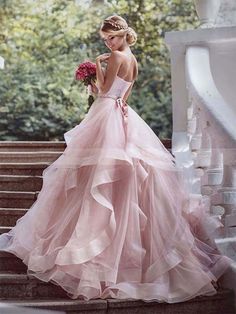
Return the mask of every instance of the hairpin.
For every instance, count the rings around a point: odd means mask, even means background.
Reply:
[[[104,20],[104,23],[109,24],[119,29],[128,29],[128,25],[126,28],[126,26],[122,26],[117,23],[110,20]]]

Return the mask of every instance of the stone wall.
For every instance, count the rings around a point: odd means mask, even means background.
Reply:
[[[236,25],[236,1],[234,0],[222,0],[222,1],[219,13],[216,21],[216,25],[222,26],[235,25]]]

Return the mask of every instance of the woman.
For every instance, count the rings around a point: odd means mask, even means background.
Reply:
[[[36,202],[9,233],[0,237],[1,250],[11,252],[21,258],[28,267],[28,272],[42,280],[57,283],[73,298],[81,297],[87,299],[109,297],[123,299],[129,298],[173,303],[187,300],[199,295],[211,295],[217,293],[214,284],[229,266],[230,260],[218,252],[206,231],[213,232],[211,217],[207,214],[207,206],[202,202],[194,205],[185,191],[180,171],[176,166],[173,158],[150,128],[126,102],[138,73],[138,64],[129,47],[136,42],[136,33],[121,16],[116,15],[105,18],[99,33],[112,53],[100,55],[96,60],[97,66],[97,86],[93,84],[93,91],[99,93],[85,118],[80,124],[65,134],[67,147],[62,155],[43,172],[43,186]],[[107,62],[106,73],[101,66],[101,62]]]

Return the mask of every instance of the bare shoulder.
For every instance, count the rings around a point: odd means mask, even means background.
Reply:
[[[117,51],[112,51],[110,56],[111,56],[112,59],[117,60],[123,60],[124,56],[121,52],[116,50]]]
[[[119,63],[124,65],[126,69],[130,69],[133,68],[132,73],[133,71],[133,75],[135,81],[138,75],[138,64],[137,60],[135,56],[132,52],[128,54],[117,50],[111,52],[111,56],[112,62]]]

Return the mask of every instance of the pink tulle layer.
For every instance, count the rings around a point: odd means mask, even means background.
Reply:
[[[120,109],[111,98],[97,98],[83,121],[64,135],[68,146],[62,155],[43,172],[43,187],[36,202],[9,233],[0,236],[0,249],[14,253],[28,266],[28,272],[44,281],[51,281],[61,286],[73,298],[81,297],[87,299],[109,297],[123,299],[127,298],[164,301],[171,303],[184,301],[199,295],[211,295],[217,293],[211,282],[217,280],[229,266],[230,261],[227,257],[220,255],[209,236],[216,228],[221,227],[221,223],[212,218],[208,213],[207,202],[191,200],[184,188],[180,170],[176,168],[173,157],[165,148],[150,128],[130,106],[128,110],[128,122],[124,128],[124,120]]]

